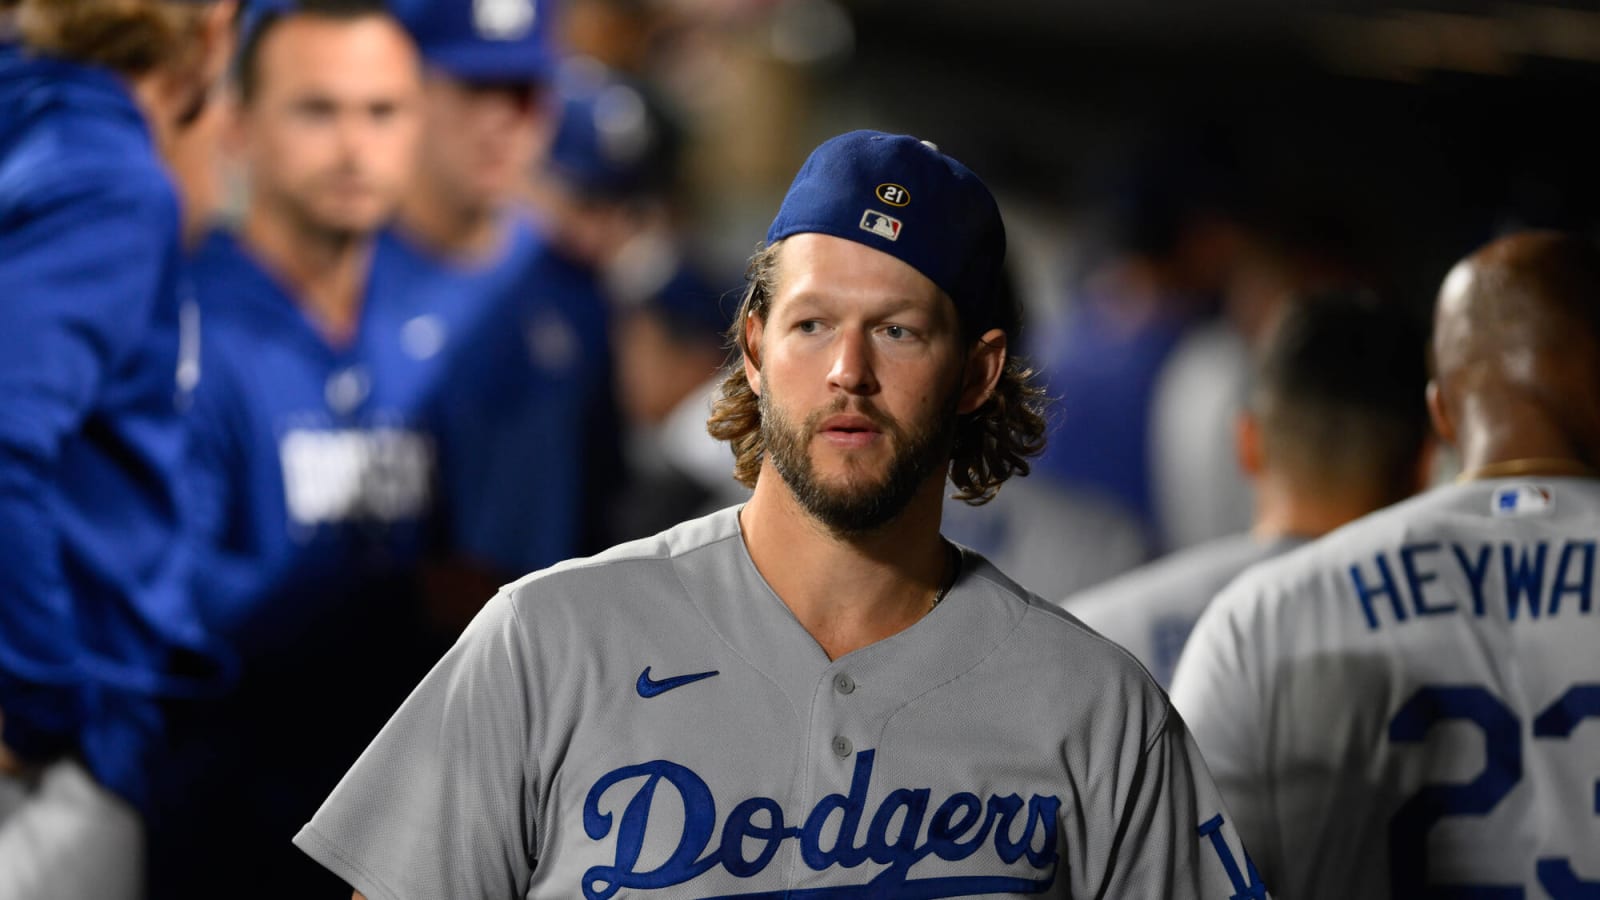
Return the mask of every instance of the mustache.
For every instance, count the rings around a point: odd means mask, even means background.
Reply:
[[[868,419],[881,431],[896,437],[902,436],[898,423],[890,416],[869,403],[851,404],[849,397],[841,397],[826,407],[813,411],[805,420],[805,430],[809,433],[815,433],[824,420],[837,415],[853,415]]]

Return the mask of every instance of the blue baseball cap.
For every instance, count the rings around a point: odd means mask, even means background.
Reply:
[[[551,42],[553,5],[549,0],[392,0],[391,10],[411,34],[426,62],[460,81],[483,83],[542,83],[550,79],[556,69],[557,53]]]
[[[657,316],[675,337],[686,342],[697,342],[713,347],[724,347],[726,334],[732,318],[732,312],[724,306],[723,300],[737,290],[720,290],[695,266],[686,262],[682,262],[669,279],[639,305],[639,309]]]
[[[930,279],[953,300],[965,328],[975,336],[992,327],[1016,330],[1003,298],[1002,275],[1006,244],[1004,227],[996,201],[982,181],[968,167],[941,152],[935,145],[909,136],[862,130],[836,136],[816,148],[800,169],[768,231],[768,245],[800,233],[819,233],[857,242],[900,259]]]
[[[589,71],[560,80],[561,114],[547,157],[547,168],[578,194],[602,200],[621,200],[666,192],[674,177],[678,152],[678,134],[658,102],[643,88],[604,71]]]

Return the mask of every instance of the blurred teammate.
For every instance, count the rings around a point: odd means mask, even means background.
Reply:
[[[1600,893],[1600,817],[1595,794],[1600,737],[1600,615],[1594,596],[1600,507],[1600,250],[1590,239],[1530,232],[1496,241],[1460,263],[1444,282],[1437,303],[1429,404],[1437,429],[1464,457],[1462,481],[1367,517],[1306,547],[1250,570],[1218,597],[1199,622],[1174,676],[1173,700],[1189,721],[1262,872],[1288,898],[1545,897],[1576,900]]]
[[[0,892],[8,900],[61,896],[115,898],[139,896],[141,828],[136,811],[147,801],[149,764],[160,751],[163,726],[157,700],[204,693],[222,670],[187,595],[185,525],[179,480],[183,442],[180,414],[199,375],[194,311],[180,284],[180,208],[160,156],[203,111],[231,50],[233,4],[153,0],[21,0],[2,4],[0,23],[16,42],[0,47],[0,536]]]
[[[554,253],[593,275],[610,305],[617,399],[626,429],[627,490],[617,493],[609,524],[619,539],[641,537],[747,498],[749,492],[727,478],[728,449],[705,431],[705,420],[727,356],[724,336],[732,309],[721,304],[722,294],[691,261],[671,205],[678,180],[678,132],[666,112],[647,90],[584,58],[565,61],[555,90],[560,113],[539,176],[532,180],[530,196]]]
[[[441,417],[440,481],[451,545],[496,581],[599,547],[605,497],[620,466],[605,307],[594,274],[554,253],[519,203],[547,135],[546,86],[554,71],[553,8],[536,0],[396,0],[395,9],[417,40],[426,64],[424,133],[417,176],[406,195],[398,224],[379,246],[380,261],[404,280],[415,303],[462,322],[448,338],[469,351],[451,363],[455,373],[438,403]]]
[[[1406,313],[1361,295],[1323,294],[1292,301],[1263,347],[1248,408],[1238,423],[1239,465],[1256,486],[1254,528],[1247,534],[1210,541],[1169,556],[1101,586],[1067,598],[1062,606],[1108,637],[1130,649],[1166,687],[1190,630],[1213,596],[1249,566],[1286,551],[1372,511],[1408,497],[1426,485],[1429,430],[1425,399],[1425,335]]]
[[[258,872],[239,892],[263,896],[309,896],[320,873],[302,864],[285,842],[333,780],[346,756],[369,733],[370,708],[381,707],[412,677],[405,627],[415,620],[410,583],[431,533],[436,451],[422,411],[438,378],[435,347],[419,347],[406,295],[373,266],[374,235],[394,212],[413,168],[421,113],[419,61],[407,33],[377,2],[310,0],[257,16],[240,49],[235,133],[248,169],[249,209],[238,233],[213,231],[190,261],[204,318],[203,356],[209,369],[195,396],[190,467],[201,542],[194,584],[202,614],[244,658],[239,690],[182,724],[158,809],[152,887],[164,899],[214,891],[210,872]]]
[[[644,537],[683,521],[747,499],[750,491],[727,477],[730,457],[726,446],[707,433],[704,425],[729,355],[724,337],[733,311],[722,306],[723,294],[687,265],[680,265],[672,277],[651,296],[617,312],[614,329],[619,401],[629,423],[628,459],[633,479],[614,516],[619,533],[627,537]]]
[[[1019,314],[996,290],[1006,237],[989,190],[962,164],[911,137],[855,131],[822,144],[799,172],[752,266],[749,290],[732,327],[743,357],[727,379],[710,427],[734,446],[736,477],[754,488],[750,501],[603,554],[531,575],[501,592],[396,714],[295,841],[371,900],[561,897],[996,896],[1213,898],[1266,896],[1244,868],[1205,768],[1163,695],[1125,654],[939,535],[941,499],[950,481],[969,500],[989,497],[1038,450],[1044,426],[1026,370],[1005,353]]]

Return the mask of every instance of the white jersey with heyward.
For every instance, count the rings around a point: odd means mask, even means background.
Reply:
[[[1191,739],[1161,692],[1126,653],[1015,585],[975,553],[964,553],[962,574],[946,599],[910,629],[832,662],[760,576],[744,548],[735,507],[590,559],[564,563],[503,589],[390,721],[295,842],[372,900],[659,897],[1001,897],[1229,898],[1265,896]]]
[[[1486,480],[1444,487],[1356,522],[1320,541],[1249,570],[1223,592],[1203,615],[1178,666],[1173,691],[1265,877],[1282,896],[1296,898],[1592,898],[1600,896],[1600,616],[1594,605],[1596,545],[1600,535],[1600,483],[1586,479]]]
[[[1169,555],[1062,600],[1061,607],[1098,632],[1132,652],[1164,688],[1169,686],[1181,651],[1202,612],[1220,590],[1250,566],[1300,545],[1304,539],[1286,538],[1259,540],[1246,533],[1206,542]]]

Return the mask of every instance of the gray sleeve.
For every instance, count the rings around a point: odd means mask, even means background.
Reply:
[[[1108,898],[1161,898],[1165,900],[1242,900],[1269,897],[1247,854],[1196,746],[1177,713],[1169,712],[1153,742],[1143,753],[1128,781],[1126,800],[1117,821],[1116,844],[1103,882],[1092,889],[1092,896]]]
[[[503,592],[488,603],[457,642],[400,707],[293,843],[371,900],[510,899],[525,896],[534,863],[535,772],[529,771],[532,719],[527,650],[512,599]]]
[[[1239,832],[1254,850],[1267,877],[1275,880],[1282,875],[1273,813],[1272,781],[1265,753],[1268,742],[1264,721],[1260,654],[1256,650],[1263,645],[1258,618],[1248,613],[1256,600],[1248,580],[1240,580],[1224,590],[1200,618],[1178,662],[1172,685],[1172,702],[1192,725],[1194,737],[1228,806],[1234,811]]]

